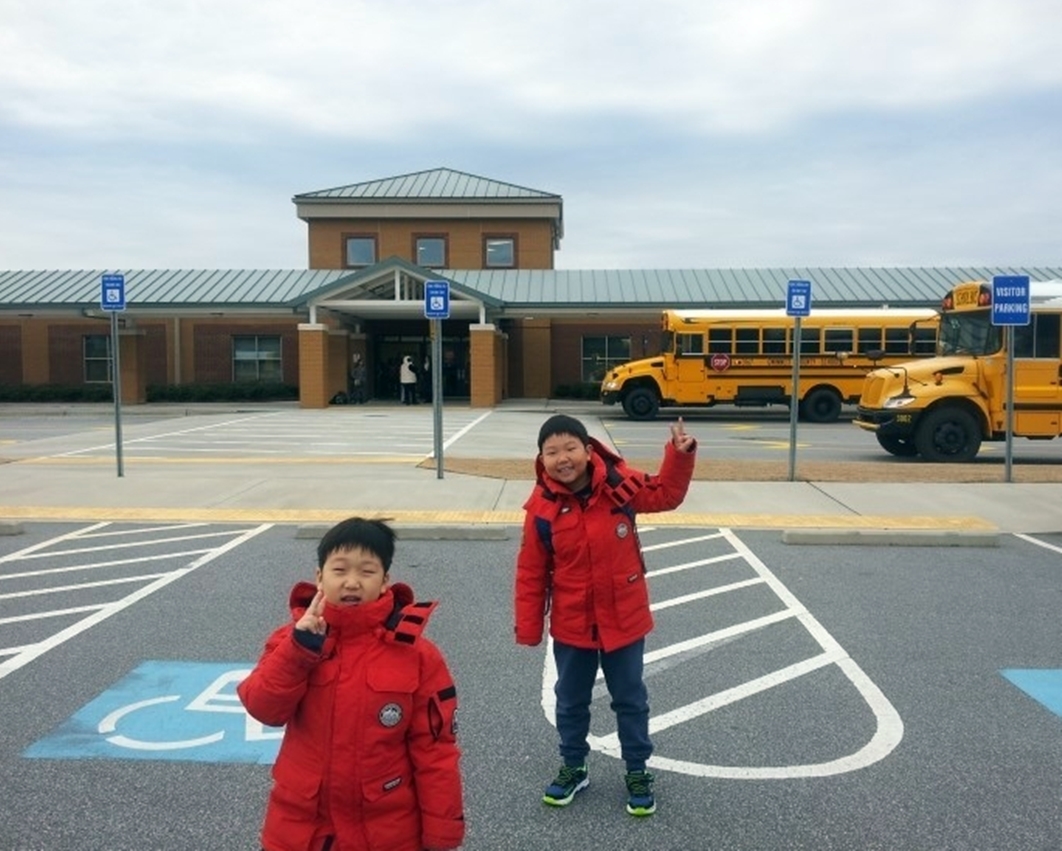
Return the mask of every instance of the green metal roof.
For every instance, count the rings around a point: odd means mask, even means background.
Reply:
[[[418,202],[464,200],[488,201],[495,200],[510,202],[519,201],[561,200],[559,195],[486,178],[446,168],[438,168],[402,175],[305,193],[294,196],[294,202],[318,200],[409,201]]]
[[[787,282],[792,279],[811,280],[814,305],[846,307],[888,304],[892,306],[936,306],[948,288],[962,281],[991,279],[995,275],[1027,275],[1033,280],[1062,280],[1062,267],[844,267],[735,269],[527,270],[429,270],[395,257],[361,270],[105,270],[125,275],[127,303],[132,307],[150,309],[205,309],[225,307],[252,309],[292,309],[340,290],[348,290],[398,271],[424,279],[447,278],[459,294],[480,300],[494,310],[556,309],[572,311],[622,309],[773,307],[784,305]],[[0,271],[0,310],[7,312],[99,306],[102,270]]]

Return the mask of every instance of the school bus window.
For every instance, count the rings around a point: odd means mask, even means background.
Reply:
[[[699,334],[677,334],[678,348],[680,354],[697,355],[703,354],[703,335]]]
[[[913,330],[913,345],[912,354],[923,356],[930,356],[936,353],[936,329],[916,326]]]
[[[752,355],[760,354],[759,329],[738,328],[735,332],[736,336],[735,349],[735,354]]]
[[[821,333],[822,329],[802,327],[801,332],[800,353],[804,355],[816,355],[821,353]]]
[[[732,332],[730,328],[710,328],[708,332],[708,353],[725,353],[729,354],[733,352],[732,339]]]
[[[908,353],[909,345],[909,332],[907,328],[890,327],[885,329],[885,341],[884,350],[887,355],[902,355]]]
[[[786,329],[782,328],[765,328],[763,331],[763,353],[769,355],[783,355],[787,353],[786,341]]]
[[[825,332],[825,350],[830,353],[841,351],[850,352],[854,351],[854,335],[852,329],[827,328]]]
[[[858,331],[858,345],[857,352],[861,354],[882,349],[882,329],[879,327],[861,327]]]

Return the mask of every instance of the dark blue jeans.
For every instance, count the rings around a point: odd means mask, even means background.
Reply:
[[[558,675],[556,686],[556,724],[560,739],[560,754],[566,765],[582,766],[590,749],[587,740],[591,720],[590,708],[594,682],[600,664],[611,698],[611,708],[616,716],[618,737],[621,745],[621,754],[629,770],[642,768],[653,751],[648,730],[649,709],[647,689],[643,680],[644,639],[610,652],[580,649],[554,641],[553,649]]]

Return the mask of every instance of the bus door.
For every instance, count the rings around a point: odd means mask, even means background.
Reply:
[[[1021,436],[1035,436],[1056,437],[1062,434],[1062,350],[1060,346],[1060,326],[1062,315],[1055,313],[1033,314],[1029,326],[1015,326],[1010,330],[1015,334],[1014,387],[1014,432]]]
[[[668,395],[676,401],[682,403],[705,401],[705,366],[704,337],[703,333],[677,333],[675,339],[676,347],[675,356],[676,374]]]

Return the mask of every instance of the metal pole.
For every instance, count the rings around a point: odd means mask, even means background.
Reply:
[[[111,314],[112,377],[112,388],[115,410],[115,430],[117,473],[118,478],[124,476],[122,449],[121,409],[121,384],[120,351],[118,332],[118,323],[117,312],[112,309]]]
[[[795,481],[795,476],[797,432],[799,389],[799,372],[801,348],[801,334],[802,320],[800,316],[796,316],[793,330],[792,353],[792,382],[790,398],[790,429],[789,462],[788,481]]]
[[[442,322],[438,319],[432,319],[432,352],[431,361],[432,393],[434,432],[434,452],[438,479],[444,479],[443,446],[442,390],[443,386],[441,365],[442,361]]]
[[[1006,330],[1007,338],[1007,382],[1005,462],[1005,481],[1009,483],[1012,479],[1013,418],[1014,404],[1014,350],[1015,326],[1008,326]]]

